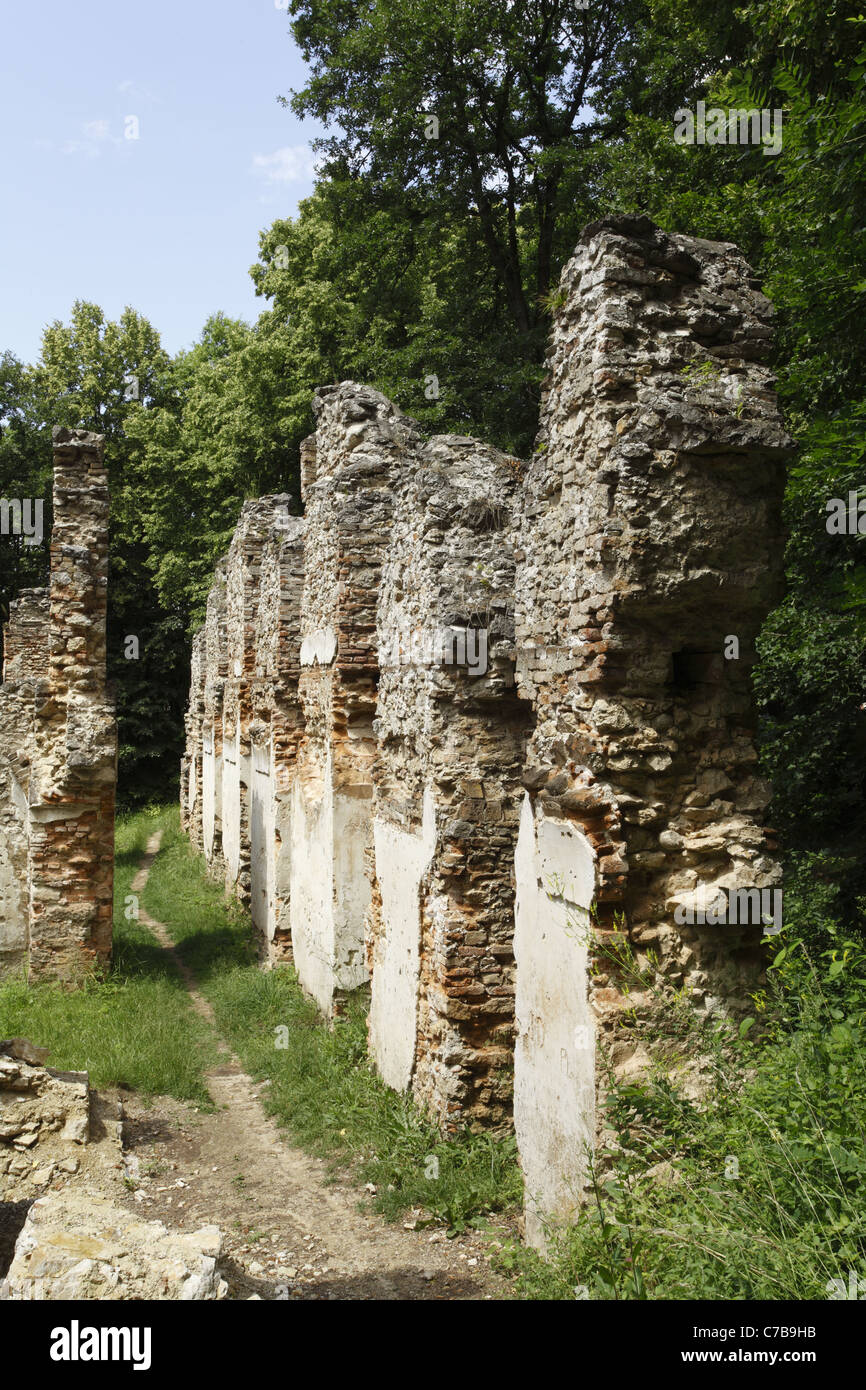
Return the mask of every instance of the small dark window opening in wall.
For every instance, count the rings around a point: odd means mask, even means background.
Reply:
[[[685,648],[672,653],[672,683],[675,690],[681,692],[691,691],[707,685],[717,685],[722,678],[724,661],[720,650],[702,650],[691,648]]]

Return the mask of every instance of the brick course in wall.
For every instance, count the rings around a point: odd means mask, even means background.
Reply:
[[[3,683],[16,684],[21,681],[41,678],[45,673],[45,663],[49,645],[50,615],[49,589],[25,589],[20,592],[17,599],[11,602],[9,618],[4,631],[4,659],[2,679]]]

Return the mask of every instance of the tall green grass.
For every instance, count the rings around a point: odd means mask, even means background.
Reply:
[[[216,1059],[216,1046],[212,1031],[194,1012],[178,972],[145,925],[126,916],[127,898],[149,835],[162,824],[162,814],[151,810],[118,819],[116,834],[114,946],[111,968],[100,977],[90,978],[79,990],[64,990],[52,984],[27,985],[22,978],[0,982],[0,1037],[23,1036],[50,1049],[49,1064],[64,1069],[87,1070],[94,1087],[125,1085],[146,1095],[165,1094],[210,1107],[211,1103],[202,1074]]]
[[[833,1280],[847,1288],[851,1272],[866,1281],[866,953],[861,942],[835,939],[813,956],[794,924],[770,965],[768,989],[755,1000],[762,1038],[752,1044],[747,1022],[739,1036],[729,1028],[697,1025],[691,1010],[683,1007],[684,1053],[709,1059],[712,1090],[701,1101],[688,1097],[674,1079],[660,1073],[639,1086],[612,1083],[606,1118],[613,1138],[592,1163],[592,1193],[583,1215],[569,1230],[553,1233],[548,1262],[515,1248],[504,1259],[520,1273],[518,1288],[523,1297],[625,1299],[815,1300],[834,1296]]]

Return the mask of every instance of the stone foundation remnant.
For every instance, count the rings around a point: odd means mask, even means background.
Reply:
[[[638,1076],[651,1062],[660,997],[685,987],[697,1011],[738,1017],[761,974],[760,917],[724,923],[712,909],[732,893],[775,888],[780,871],[761,822],[770,791],[757,773],[750,675],[758,629],[781,588],[783,463],[791,445],[781,425],[768,360],[772,311],[735,246],[662,233],[647,218],[617,217],[589,226],[562,275],[535,451],[528,465],[458,435],[431,438],[377,391],[348,382],[315,393],[316,434],[302,447],[304,519],[290,517],[285,496],[247,503],[208,600],[206,624],[195,640],[182,791],[183,823],[215,874],[251,908],[263,960],[293,959],[301,982],[327,1018],[338,1014],[348,993],[370,983],[369,1054],[385,1082],[414,1096],[443,1129],[515,1126],[526,1183],[526,1236],[541,1246],[548,1221],[567,1220],[580,1205],[608,1076]],[[632,987],[629,960],[655,980],[655,989]]]
[[[229,1289],[218,1268],[224,1242],[218,1227],[209,1224],[194,1231],[171,1230],[159,1221],[142,1219],[122,1205],[96,1193],[70,1188],[38,1197],[29,1208],[6,1278],[0,1281],[0,1301],[26,1300],[79,1302],[85,1300],[204,1301],[225,1299]]]
[[[52,1180],[79,1169],[79,1147],[88,1143],[90,1133],[89,1080],[87,1072],[63,1072],[46,1067],[41,1059],[47,1055],[47,1049],[32,1049],[24,1039],[0,1040],[0,1200],[7,1202],[30,1200],[41,1193]]]
[[[113,701],[106,689],[106,611],[108,572],[108,491],[101,436],[84,431],[54,428],[54,513],[48,590],[24,590],[14,602],[4,632],[4,666],[0,697],[0,973],[25,970],[30,981],[50,979],[73,983],[110,955],[112,932],[116,730]]]

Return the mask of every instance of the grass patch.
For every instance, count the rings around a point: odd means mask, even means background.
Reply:
[[[94,1087],[125,1085],[146,1095],[164,1094],[212,1108],[202,1073],[217,1059],[213,1031],[194,1013],[178,973],[145,925],[124,916],[126,899],[149,835],[162,824],[164,813],[148,810],[118,819],[116,837],[113,959],[110,969],[72,992],[48,983],[28,986],[21,978],[0,982],[0,1036],[24,1036],[50,1049],[49,1064],[62,1069],[87,1070]]]
[[[642,1300],[825,1300],[848,1288],[849,1275],[866,1278],[866,1089],[862,1067],[866,1035],[866,953],[861,942],[836,938],[821,952],[811,953],[794,924],[777,943],[767,991],[755,999],[762,1039],[750,1043],[752,1028],[701,1027],[687,1003],[679,1011],[685,1054],[710,1058],[712,1086],[704,1100],[691,1099],[671,1077],[660,1073],[641,1085],[612,1085],[606,1114],[612,1141],[596,1155],[593,1166],[593,1194],[579,1222],[555,1236],[546,1263],[526,1249],[512,1248],[503,1253],[502,1264],[517,1276],[517,1296],[530,1299],[575,1298]]]
[[[359,996],[351,1002],[347,1016],[328,1028],[300,989],[294,971],[284,966],[265,973],[254,962],[248,915],[226,901],[222,888],[205,878],[201,857],[193,853],[173,814],[165,820],[164,848],[155,862],[144,897],[147,910],[165,924],[215,1010],[219,1027],[253,1077],[271,1080],[266,1106],[295,1142],[310,1152],[349,1164],[359,1182],[376,1185],[375,1207],[392,1220],[410,1208],[421,1207],[456,1231],[492,1212],[515,1206],[522,1195],[514,1140],[467,1134],[444,1141],[436,1128],[421,1116],[408,1097],[388,1089],[374,1073],[366,1055],[366,1002]]]

